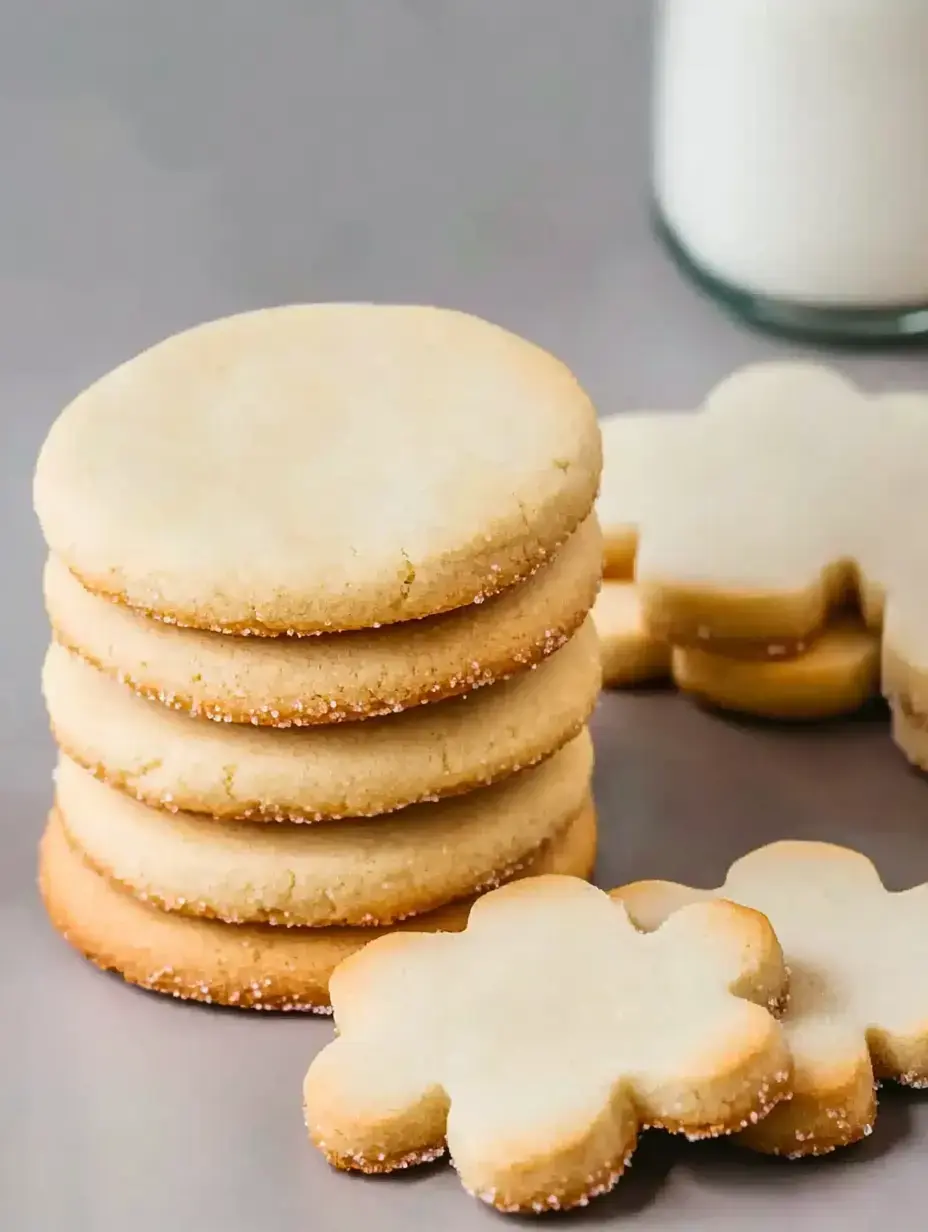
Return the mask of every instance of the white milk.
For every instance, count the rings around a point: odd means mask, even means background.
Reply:
[[[658,28],[654,166],[656,200],[667,225],[691,258],[708,273],[752,294],[808,305],[871,309],[928,303],[928,0],[664,0]]]

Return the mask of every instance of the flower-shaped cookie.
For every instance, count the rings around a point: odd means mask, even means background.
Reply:
[[[600,641],[603,687],[626,688],[644,683],[663,683],[670,679],[683,691],[714,707],[775,719],[788,720],[820,719],[856,711],[879,692],[880,638],[850,615],[836,620],[799,656],[784,658],[731,658],[700,646],[672,648],[649,632],[644,623],[636,585],[629,581],[605,579],[592,613]]]
[[[598,508],[607,539],[626,537],[651,620],[662,625],[673,645],[706,640],[800,640],[822,627],[827,610],[845,597],[847,589],[858,590],[867,615],[879,625],[885,594],[898,592],[902,607],[928,586],[928,555],[911,525],[928,511],[928,394],[906,393],[867,397],[836,372],[816,364],[788,362],[753,365],[732,374],[711,392],[699,414],[616,415],[604,425],[606,463]]]
[[[928,548],[922,528],[928,515],[928,391],[867,396],[837,373],[817,364],[788,362],[753,365],[732,374],[710,393],[699,413],[617,414],[603,424],[605,466],[598,509],[605,537],[607,573],[637,580],[647,634],[677,647],[703,647],[735,658],[798,655],[825,629],[830,614],[852,602],[860,608],[867,627],[882,638],[882,690],[894,707],[894,738],[911,762],[928,768]]]
[[[889,1078],[911,1086],[928,1085],[928,884],[894,894],[885,889],[871,861],[852,850],[818,842],[780,842],[760,849],[734,863],[722,888],[706,892],[666,882],[640,882],[614,891],[640,928],[664,930],[677,911],[690,912],[693,902],[727,899],[763,912],[776,930],[790,971],[790,999],[782,1025],[794,1062],[793,1099],[741,1135],[745,1145],[761,1151],[792,1156],[820,1154],[869,1135],[875,1115],[874,1079]]]
[[[677,418],[661,452],[662,464],[626,513],[639,532],[636,571],[650,624],[675,645],[710,640],[801,643],[823,626],[828,611],[855,593],[872,627],[882,624],[884,605],[910,612],[928,589],[928,553],[915,529],[928,513],[928,394],[866,396],[834,371],[807,362],[755,365],[732,374],[710,394],[700,414]]]
[[[759,1120],[789,1091],[790,1064],[781,1029],[768,1010],[786,993],[786,974],[776,938],[764,916],[723,901],[697,904],[677,914],[650,936],[634,928],[623,905],[579,879],[549,876],[506,887],[478,900],[463,934],[394,934],[374,942],[335,970],[330,987],[339,1037],[315,1058],[304,1081],[304,1101],[310,1137],[333,1165],[379,1173],[438,1157],[447,1146],[465,1187],[499,1209],[536,1211],[579,1205],[612,1187],[627,1163],[641,1127],[655,1126],[697,1137],[733,1132]]]

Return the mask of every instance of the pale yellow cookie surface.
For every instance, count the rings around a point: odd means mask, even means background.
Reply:
[[[283,730],[210,722],[177,712],[138,695],[55,643],[50,647],[43,670],[43,688],[55,740],[67,755],[105,781],[148,804],[231,819],[310,822],[384,814],[417,802],[457,794],[497,781],[550,755],[578,734],[596,704],[601,682],[598,639],[590,621],[560,651],[536,667],[469,695],[368,722]]]
[[[50,431],[39,457],[34,488],[36,510],[48,545],[92,591],[111,596],[141,611],[200,628],[265,633],[363,628],[447,611],[498,592],[541,566],[589,513],[598,487],[602,448],[593,408],[571,373],[548,353],[496,326],[462,313],[426,307],[325,304],[274,308],[218,320],[170,338],[105,375],[66,408]]]
[[[606,579],[592,613],[600,639],[604,687],[620,688],[672,679],[678,688],[715,707],[753,716],[781,720],[818,720],[855,712],[880,692],[880,638],[852,617],[844,618],[831,625],[798,656],[755,658],[731,657],[697,647],[669,647],[665,641],[650,634],[645,625],[639,594],[634,583]]]
[[[603,444],[603,473],[597,504],[597,513],[603,529],[604,541],[604,570],[606,577],[627,580],[633,578],[638,532],[637,524],[646,505],[648,494],[666,464],[663,456],[680,420],[684,417],[684,413],[634,411],[610,416],[601,420]]]
[[[620,414],[606,422],[603,491],[615,493],[616,507],[600,504],[606,526],[627,526],[635,549],[635,573],[648,629],[671,644],[744,657],[765,646],[790,657],[811,649],[837,611],[857,606],[867,627],[882,638],[882,690],[892,703],[928,715],[928,557],[917,529],[928,514],[928,392],[866,394],[828,367],[804,362],[758,364],[731,374],[712,391],[698,414],[669,417],[658,448],[659,462],[647,468],[648,482],[623,476],[611,458],[634,457],[639,428]],[[742,709],[743,668],[715,672],[715,661],[688,654],[677,659],[681,673],[695,690]],[[846,698],[822,688],[829,714],[852,708],[855,685]],[[908,755],[916,744],[901,722],[899,744]],[[813,698],[798,717],[817,717]],[[656,434],[662,435],[657,416],[645,416]]]
[[[888,606],[883,631],[881,688],[893,711],[893,736],[896,743],[912,763],[923,769],[928,768],[924,732],[928,727],[928,640],[924,635],[925,614],[928,610],[928,586],[925,586],[925,601],[905,606],[897,604]]]
[[[891,705],[892,721],[892,738],[913,765],[924,771],[928,771],[928,714],[913,711],[909,697],[895,697]]]
[[[866,629],[859,620],[845,619],[825,629],[799,656],[776,659],[753,660],[730,658],[695,647],[676,647],[672,653],[672,674],[678,687],[717,707],[760,717],[782,720],[819,720],[855,712],[880,692],[880,644],[878,635]]]
[[[536,848],[559,832],[580,810],[588,794],[593,746],[586,731],[542,764],[489,787],[436,803],[419,804],[383,818],[334,822],[317,826],[231,822],[150,808],[105,785],[62,755],[56,775],[56,804],[69,837],[96,869],[141,897],[183,914],[241,922],[268,922],[287,925],[378,924],[430,910],[512,876]]]
[[[776,929],[790,973],[790,998],[782,1024],[795,1064],[794,1098],[744,1134],[744,1144],[760,1151],[793,1156],[823,1153],[869,1135],[876,1113],[874,1079],[887,1078],[918,1087],[928,1084],[928,885],[893,894],[885,890],[873,865],[862,855],[844,848],[813,842],[780,842],[755,851],[733,864],[723,887],[706,892],[664,882],[642,882],[615,890],[640,928],[654,929],[688,903],[722,897],[762,912]]]
[[[645,626],[639,596],[634,583],[606,578],[594,604],[592,616],[600,641],[604,687],[617,688],[669,680],[671,665],[671,651],[666,642],[649,634]]]
[[[650,936],[635,930],[622,906],[597,889],[573,878],[542,876],[494,892],[476,902],[463,934],[407,933],[379,939],[340,965],[329,982],[339,1037],[312,1060],[304,1085],[304,1105],[311,1140],[335,1166],[367,1172],[387,1171],[441,1155],[446,1145],[465,1188],[501,1211],[539,1211],[576,1206],[613,1187],[627,1165],[642,1124],[700,1137],[728,1132],[762,1116],[789,1091],[789,1059],[779,1026],[768,1010],[785,992],[787,977],[776,938],[764,917],[727,903],[696,904]]]
[[[58,816],[52,814],[42,841],[40,859],[40,887],[52,923],[68,942],[97,965],[117,972],[133,984],[180,998],[252,1009],[329,1011],[328,981],[336,965],[384,931],[376,928],[279,928],[187,918],[160,910],[115,887],[94,871],[68,841]],[[592,800],[587,800],[577,818],[535,853],[515,878],[555,873],[587,878],[592,874],[596,853],[596,820]],[[423,931],[457,931],[464,928],[474,899],[464,899],[390,927]]]
[[[218,719],[267,725],[310,725],[388,714],[414,705],[454,696],[503,678],[555,651],[581,624],[597,593],[601,569],[601,536],[595,518],[588,518],[549,562],[528,579],[484,602],[431,618],[350,633],[297,638],[238,637],[168,626],[89,593],[55,556],[48,558],[44,578],[45,599],[56,639],[111,675],[175,708]]]
[[[809,363],[759,364],[732,374],[707,397],[702,413],[683,419],[664,453],[664,468],[655,475],[636,521],[639,533],[636,571],[650,625],[677,645],[732,639],[761,642],[805,640],[824,626],[828,613],[850,593],[859,599],[868,623],[879,629],[886,601],[908,611],[928,585],[928,565],[918,536],[911,533],[928,508],[928,394],[865,395],[833,370]]]

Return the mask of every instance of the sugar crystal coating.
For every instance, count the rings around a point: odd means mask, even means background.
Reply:
[[[403,1156],[406,1119],[421,1145],[420,1107],[444,1095],[451,1114],[435,1112],[434,1146],[445,1139],[465,1186],[501,1210],[559,1209],[577,1205],[614,1184],[638,1128],[653,1125],[696,1138],[724,1135],[757,1122],[789,1093],[790,1068],[779,1028],[765,1007],[786,984],[778,947],[766,921],[721,904],[692,909],[699,914],[721,908],[717,924],[670,930],[654,948],[600,892],[565,879],[540,879],[523,889],[494,892],[477,902],[466,933],[440,937],[409,934],[374,944],[336,973],[331,990],[341,1034],[311,1065],[304,1088],[309,1134],[331,1161],[344,1168],[357,1156],[369,1164],[373,1141],[390,1140],[389,1157]],[[719,1074],[702,1074],[695,1087],[674,1062],[675,1039],[687,1057],[693,1030],[700,1040],[697,1054],[719,1057]],[[759,1002],[749,1007],[729,990],[748,954],[751,964],[763,957],[766,985],[757,989]],[[589,1179],[573,1175],[575,1158],[589,1158]],[[734,938],[740,928],[760,931],[751,944]],[[598,1004],[621,988],[621,1009]],[[602,902],[603,935],[590,928]],[[668,1031],[668,1004],[683,999]],[[725,973],[715,964],[724,933]],[[611,1089],[615,1108],[600,1103]],[[569,1076],[562,1049],[569,1040]],[[521,911],[532,924],[521,932]],[[411,1014],[415,1030],[401,1030]],[[649,1010],[655,980],[654,1022]]]

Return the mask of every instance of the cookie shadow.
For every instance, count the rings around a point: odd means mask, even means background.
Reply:
[[[779,1188],[787,1180],[813,1183],[818,1170],[841,1170],[874,1164],[909,1138],[914,1130],[913,1108],[919,1093],[894,1085],[881,1087],[877,1119],[872,1134],[858,1142],[823,1155],[791,1160],[786,1158],[749,1152],[724,1139],[695,1144],[691,1165],[700,1172],[701,1179],[712,1185],[730,1187],[750,1187],[754,1190]]]
[[[766,1189],[777,1193],[787,1181],[814,1183],[818,1169],[840,1170],[874,1164],[910,1137],[913,1131],[913,1108],[919,1094],[893,1084],[881,1089],[877,1122],[872,1134],[858,1143],[823,1156],[794,1160],[757,1154],[736,1145],[732,1140],[723,1138],[691,1143],[681,1137],[658,1132],[643,1134],[629,1170],[610,1193],[594,1202],[598,1222],[633,1218],[655,1203],[674,1169],[681,1166],[699,1173],[700,1181],[712,1187]],[[558,1216],[558,1225],[572,1226],[588,1216],[587,1208],[579,1208]],[[505,1216],[508,1222],[537,1224],[537,1216]]]
[[[815,732],[827,735],[844,730],[888,729],[890,714],[889,704],[881,697],[873,697],[857,710],[846,714],[823,718],[796,719],[771,718],[734,711],[716,705],[701,697],[683,694],[700,712],[734,729],[789,733],[802,732]]]
[[[579,1207],[557,1214],[557,1226],[572,1226],[589,1219],[589,1212],[595,1209],[598,1227],[603,1220],[630,1218],[642,1212],[656,1200],[671,1171],[689,1144],[682,1138],[658,1131],[642,1133],[630,1166],[612,1191],[592,1201],[589,1207]],[[503,1215],[497,1212],[500,1219],[510,1223],[538,1226],[538,1215]]]
[[[671,681],[656,680],[646,680],[620,685],[603,685],[601,695],[612,696],[646,697],[679,696],[679,691]]]

